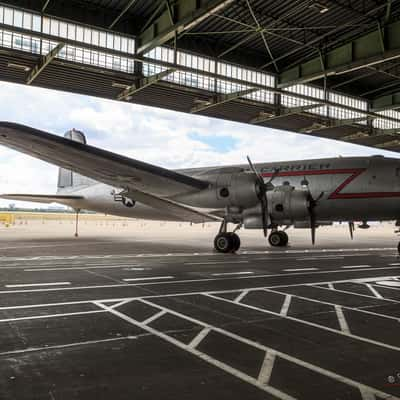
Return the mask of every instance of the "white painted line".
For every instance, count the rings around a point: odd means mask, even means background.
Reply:
[[[258,381],[263,385],[265,385],[269,384],[272,372],[276,357],[276,351],[274,350],[267,350],[266,353],[260,372],[258,377]]]
[[[102,269],[122,269],[132,271],[142,271],[150,269],[148,268],[141,268],[131,267],[124,265],[115,265],[111,266],[107,266],[85,267],[86,266],[78,267],[68,267],[56,268],[58,267],[52,268],[30,268],[22,270],[25,272],[35,272],[56,271],[60,271],[81,270]]]
[[[208,327],[204,327],[199,333],[190,343],[189,346],[191,348],[196,348],[210,332],[212,330]]]
[[[346,269],[350,269],[365,268],[370,268],[373,266],[369,265],[356,265],[354,266],[343,266],[340,268]]]
[[[69,282],[53,282],[51,283],[44,283],[26,284],[8,284],[4,286],[7,288],[16,288],[31,287],[50,286],[62,286],[71,285],[71,283]]]
[[[351,333],[347,322],[344,315],[342,308],[340,305],[335,305],[335,310],[338,320],[341,331],[345,333],[349,334]]]
[[[400,321],[400,318],[395,317],[378,313],[359,308],[342,305],[341,304],[342,309],[346,309],[355,311],[376,316],[387,319],[391,319],[396,321]],[[303,296],[297,295],[292,294],[292,297],[320,304],[327,304],[333,306],[337,305],[337,304],[327,301],[323,300],[318,300],[311,298]],[[270,289],[262,289],[263,291],[275,293],[283,295],[287,294],[278,290]]]
[[[75,347],[90,345],[95,344],[111,342],[127,340],[133,340],[138,338],[138,336],[128,336],[124,337],[120,337],[89,341],[71,343],[69,344],[57,345],[41,347],[36,347],[24,349],[5,352],[0,353],[0,356],[4,356],[20,354],[41,351],[46,351],[56,349],[61,349]]]
[[[275,388],[268,386],[260,385],[256,379],[206,354],[181,342],[174,338],[149,326],[139,322],[122,313],[108,307],[96,301],[95,304],[131,324],[137,326],[150,333],[181,349],[186,351],[196,356],[214,366],[264,391],[282,400],[296,400],[295,398]],[[197,321],[198,324],[207,327],[204,323]],[[152,303],[149,305],[164,309]],[[165,309],[165,311],[170,312],[170,310]]]
[[[397,279],[396,281],[385,280],[383,281],[377,281],[376,284],[379,285],[385,286],[389,287],[393,289],[394,288],[398,288],[400,287],[400,283]]]
[[[360,388],[360,391],[362,400],[376,400],[376,398],[375,394],[370,391],[364,390]],[[397,399],[394,397],[390,397],[388,400],[392,399],[393,400]]]
[[[289,307],[290,305],[292,296],[290,295],[286,295],[280,312],[280,315],[285,316],[287,316]]]
[[[147,325],[154,321],[158,319],[167,313],[165,310],[162,310],[156,313],[152,316],[148,318],[145,321],[141,322],[145,325]]]
[[[246,264],[250,261],[245,260],[242,260],[238,261],[218,261],[200,262],[185,262],[184,265],[207,265],[224,264],[242,264],[246,263]]]
[[[216,273],[210,274],[213,276],[221,276],[238,275],[247,275],[254,274],[254,272],[248,271],[243,271],[239,272],[232,272],[220,273]]]
[[[366,284],[366,286],[372,293],[376,298],[383,299],[383,296],[370,284]]]
[[[308,257],[296,258],[296,260],[302,261],[323,260],[327,260],[332,259],[336,260],[338,259],[342,259],[345,257],[343,256],[316,256],[314,257]]]
[[[389,263],[391,264],[387,264],[390,266],[400,266],[400,263]]]
[[[328,283],[328,288],[331,290],[335,290],[333,283]]]
[[[14,318],[0,319],[0,323],[4,323],[20,321],[25,320],[34,320],[38,319],[57,318],[64,317],[77,316],[91,314],[95,314],[103,312],[105,312],[101,310],[94,310],[90,311],[85,311],[69,313],[54,314],[42,315],[31,316],[21,317]]]
[[[121,306],[129,303],[133,301],[132,299],[127,299],[122,301],[121,301],[115,304],[110,306],[110,308],[116,308],[121,307]]]
[[[276,356],[298,365],[351,386],[355,387],[361,390],[368,391],[385,398],[389,397],[387,393],[363,384],[329,370],[320,367],[269,347],[226,330],[203,322],[199,320],[164,307],[147,300],[142,300],[145,304],[165,310],[170,313],[179,317],[200,325],[211,328],[214,331],[243,343],[264,351],[275,351]],[[240,307],[244,307],[279,316],[279,314],[248,305],[242,305],[241,303]],[[311,323],[307,323],[307,325],[311,325],[334,332],[343,334],[345,334],[331,328],[321,326]],[[206,295],[219,301],[224,301],[229,303],[233,303],[231,300],[215,297],[211,295]],[[305,323],[307,322],[290,317],[283,317]],[[263,388],[269,388],[269,386],[260,385],[257,379],[257,386]],[[393,346],[385,345],[388,347],[399,351],[400,349]],[[155,331],[154,334],[160,336],[160,334],[165,335],[161,332]],[[123,314],[122,313],[121,318],[128,317]],[[364,340],[373,344],[374,341]],[[166,340],[172,339],[168,335]],[[132,320],[135,325],[137,321]],[[106,306],[98,305],[104,308]],[[346,335],[350,337],[354,335]],[[182,347],[184,345],[179,342]]]
[[[245,290],[241,292],[234,300],[235,303],[240,303],[243,299],[249,292],[249,290]]]
[[[172,279],[175,277],[173,276],[157,276],[155,277],[150,277],[132,278],[126,278],[122,280],[126,282],[143,281],[147,281],[165,279]]]
[[[26,290],[4,290],[0,290],[0,295],[14,293],[43,292],[60,291],[81,290],[123,287],[129,286],[129,282],[123,284],[103,285],[78,286],[66,288],[46,288]],[[233,280],[252,279],[274,277],[310,275],[313,275],[343,273],[343,269],[337,270],[329,270],[310,272],[298,272],[282,274],[271,274],[244,276],[232,277],[228,278]],[[172,282],[145,282],[140,285],[144,286],[171,284],[177,284],[209,282],[221,281],[227,279],[223,277],[217,278],[207,278],[193,279],[175,280]],[[357,278],[349,278],[341,280],[319,281],[314,282],[304,285],[313,285],[333,283],[354,282],[361,282],[365,279],[371,281],[382,280],[390,277],[381,276],[379,277],[355,279]],[[364,269],[360,269],[357,271],[364,271],[400,269],[400,267],[394,266],[389,267],[372,268]],[[300,284],[296,283],[297,284],[284,284],[269,286],[265,284],[256,288],[261,289],[267,287],[284,287],[297,286]],[[254,289],[254,287],[244,288],[243,289]],[[389,300],[398,303],[400,303],[399,301]],[[203,292],[195,292],[199,294]]]
[[[319,269],[317,268],[292,268],[288,269],[283,269],[283,271],[288,272],[306,271],[315,271]]]

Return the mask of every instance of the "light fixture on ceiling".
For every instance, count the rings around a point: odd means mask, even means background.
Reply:
[[[323,14],[329,11],[329,7],[318,2],[314,2],[308,7],[317,11],[321,14]]]
[[[30,67],[25,65],[13,63],[9,63],[8,62],[7,67],[16,69],[23,70],[24,72],[28,72],[32,69]]]

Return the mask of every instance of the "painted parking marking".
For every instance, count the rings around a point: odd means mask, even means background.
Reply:
[[[216,261],[198,262],[185,262],[184,265],[206,265],[225,264],[246,264],[250,261],[246,260],[241,260],[237,261]]]
[[[370,284],[366,283],[365,285],[371,292],[376,298],[383,299],[383,296]]]
[[[9,284],[3,285],[7,288],[17,288],[32,287],[51,286],[64,286],[71,285],[71,282],[52,282],[48,283],[44,283],[26,284]]]
[[[309,271],[315,271],[319,269],[317,268],[312,267],[308,268],[295,268],[283,269],[283,271],[288,272],[292,272]]]
[[[282,307],[280,311],[280,315],[285,316],[287,316],[289,307],[291,302],[292,296],[290,295],[286,295]]]
[[[220,301],[236,304],[243,307],[262,312],[263,313],[273,315],[284,318],[289,320],[298,322],[302,324],[314,327],[341,335],[346,336],[368,343],[387,348],[391,350],[400,351],[400,347],[381,342],[349,333],[312,322],[295,317],[290,316],[280,313],[269,310],[263,308],[242,303],[238,304],[228,299],[218,297],[208,293],[204,295]],[[145,301],[148,302],[148,300]]]
[[[148,281],[164,279],[172,279],[175,277],[173,276],[156,276],[154,277],[150,277],[132,278],[126,278],[122,280],[126,282],[143,281]]]
[[[130,267],[126,265],[107,265],[105,266],[99,266],[85,267],[87,266],[75,267],[43,268],[31,268],[25,269],[22,271],[27,272],[35,272],[56,271],[61,271],[82,270],[103,269],[121,269],[133,271],[142,271],[150,269],[151,268],[134,267]]]
[[[140,322],[133,319],[126,315],[99,302],[95,302],[95,304],[127,322],[135,326],[137,326],[148,332],[173,345],[198,357],[212,365],[264,391],[273,395],[282,400],[296,400],[296,399],[279,390],[267,385],[262,385],[254,378],[206,354],[189,345],[187,345],[168,335]],[[196,323],[207,328],[212,328],[199,321],[196,322]],[[153,304],[148,304],[159,309],[165,309]],[[167,309],[164,310],[170,313],[175,314],[175,313]],[[184,319],[191,320],[188,317]]]
[[[239,294],[234,300],[235,303],[240,303],[249,292],[249,290],[245,290],[240,293]]]
[[[276,357],[276,351],[271,349],[271,350],[266,351],[264,360],[258,377],[258,380],[261,384],[266,385],[269,383],[271,376]]]
[[[343,266],[340,268],[346,269],[350,269],[365,268],[370,268],[373,266],[369,265],[355,265],[353,266]]]
[[[167,312],[192,322],[199,325],[211,328],[214,331],[221,334],[243,343],[262,350],[266,352],[272,350],[276,352],[276,356],[325,376],[357,388],[366,392],[371,392],[385,398],[390,397],[387,393],[336,373],[290,355],[249,339],[213,325],[204,322],[197,319],[152,302],[147,300],[143,300],[144,303],[162,310],[166,310]],[[216,297],[211,295],[206,295],[219,301],[227,302],[235,304],[230,300]],[[259,309],[256,307],[254,307],[241,304],[238,306],[248,308]],[[263,312],[269,313],[271,312],[261,309],[260,309]],[[335,332],[340,332],[332,329],[331,330]],[[261,385],[261,387],[269,387],[267,386]],[[289,319],[293,317],[285,317]],[[279,315],[275,313],[271,313],[272,314]],[[259,384],[258,378],[257,383]],[[314,325],[321,327],[315,324]]]
[[[387,286],[393,288],[400,288],[400,282],[398,281],[382,280],[384,281],[377,281],[376,283],[383,286]]]
[[[250,275],[255,273],[251,271],[241,271],[239,272],[232,272],[220,273],[216,273],[210,274],[213,276],[222,276],[239,275]]]
[[[194,337],[194,339],[190,342],[189,347],[194,348],[196,348],[206,337],[211,331],[211,328],[207,327],[205,327],[200,331],[198,335]]]
[[[342,307],[340,305],[336,305],[334,306],[337,317],[341,331],[345,333],[350,334],[351,332],[345,317],[343,311]]]

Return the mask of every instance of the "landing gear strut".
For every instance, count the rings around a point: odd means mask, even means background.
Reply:
[[[239,236],[235,232],[239,229],[241,225],[238,225],[233,232],[227,232],[227,222],[224,220],[221,225],[220,230],[214,241],[214,247],[217,252],[224,253],[233,253],[239,250],[241,242]]]
[[[289,238],[286,232],[285,231],[281,231],[275,230],[276,231],[272,231],[268,238],[269,244],[274,247],[283,247],[287,245],[289,240]]]

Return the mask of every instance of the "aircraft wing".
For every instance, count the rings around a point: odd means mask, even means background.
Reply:
[[[18,124],[0,121],[0,144],[42,160],[62,167],[104,183],[117,187],[141,191],[161,197],[168,197],[202,190],[208,187],[209,183],[186,175],[126,157],[88,145],[80,143],[22,125]]]
[[[5,194],[0,196],[0,198],[13,200],[20,201],[34,202],[43,203],[62,203],[69,200],[80,200],[84,198],[82,196],[60,195],[48,195],[26,194]]]
[[[204,190],[210,185],[206,181],[193,178],[189,176],[96,148],[22,125],[6,122],[0,122],[0,144],[42,160],[70,170],[103,183],[122,188],[136,200],[154,208],[161,208],[166,212],[183,220],[199,223],[209,221],[220,221],[219,217],[195,209],[168,199],[164,197]],[[68,200],[79,200],[78,196],[40,195],[12,195],[0,196],[4,198],[44,203],[61,202]]]

